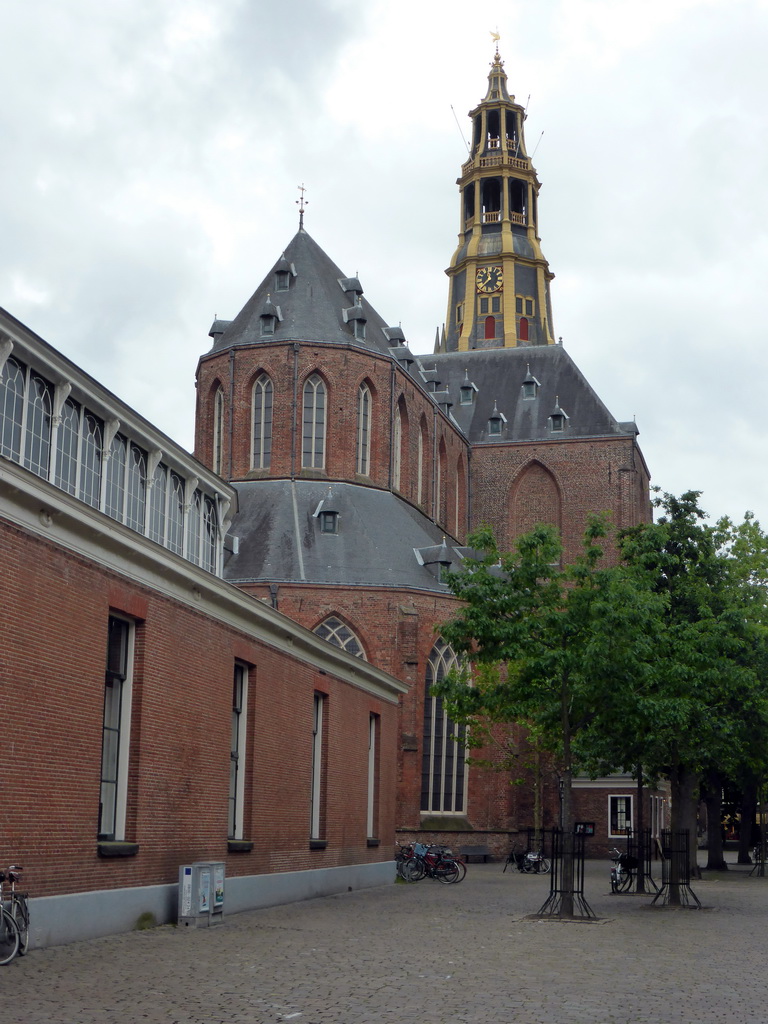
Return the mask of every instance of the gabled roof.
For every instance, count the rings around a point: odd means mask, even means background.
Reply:
[[[502,442],[620,435],[637,434],[634,423],[621,423],[613,417],[561,344],[488,350],[442,353],[420,359],[425,371],[435,366],[440,389],[448,389],[453,402],[452,415],[471,443],[489,441]],[[495,406],[505,420],[501,434],[488,437],[488,424]],[[472,405],[461,405],[459,401],[460,389],[468,381],[477,388]],[[567,417],[564,430],[553,435],[550,418],[558,408]],[[527,378],[535,380],[535,398],[524,398],[523,385]]]
[[[344,344],[389,355],[391,343],[387,334],[388,325],[363,296],[359,279],[345,275],[304,229],[300,228],[283,253],[233,321],[215,320],[210,333],[214,340],[212,352],[225,350],[231,347],[271,342],[299,342]],[[273,333],[265,334],[261,328],[268,301],[279,310]],[[287,276],[288,290],[276,290],[278,271]],[[355,336],[354,320],[365,323],[364,338]]]

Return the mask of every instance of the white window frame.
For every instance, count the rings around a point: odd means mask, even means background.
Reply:
[[[607,829],[609,838],[625,838],[632,831],[634,818],[634,799],[632,794],[626,793],[619,793],[608,795],[608,814]],[[629,801],[629,810],[627,818],[627,830],[614,832],[612,829],[612,801],[620,799]]]
[[[114,782],[114,797],[113,830],[101,831],[104,778],[103,772],[104,736],[107,729],[106,718],[106,678],[104,688],[104,709],[102,719],[102,759],[100,769],[100,788],[98,838],[102,841],[124,841],[126,836],[127,799],[130,756],[130,733],[132,708],[135,631],[135,622],[117,614],[110,614],[108,623],[121,622],[127,626],[126,639],[125,662],[123,667],[119,703],[118,747],[116,765],[116,778]],[[108,663],[105,667],[105,676],[109,669]]]
[[[249,670],[247,664],[237,661],[234,666],[233,680],[231,740],[230,764],[231,768],[228,813],[228,839],[242,840],[244,836],[244,805],[247,747],[247,725]]]
[[[322,822],[323,788],[323,775],[322,768],[325,740],[324,734],[326,725],[326,695],[315,691],[313,698],[313,722],[312,741],[310,829],[310,840],[321,840],[325,837],[321,835]]]
[[[370,453],[371,449],[370,438],[371,406],[371,391],[367,384],[363,381],[358,390],[357,452],[356,471],[359,475],[370,476]]]
[[[377,802],[377,779],[378,757],[377,737],[380,719],[378,715],[370,712],[369,719],[368,757],[367,816],[367,839],[376,839],[378,830],[376,818]]]

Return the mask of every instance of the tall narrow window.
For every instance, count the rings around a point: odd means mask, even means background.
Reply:
[[[48,479],[49,471],[52,419],[52,387],[38,375],[32,374],[29,387],[26,426],[24,466],[39,476]]]
[[[273,386],[271,380],[265,373],[257,378],[253,388],[252,406],[253,420],[253,433],[252,469],[270,469],[271,460],[273,396]]]
[[[131,443],[129,447],[127,481],[127,493],[125,522],[132,529],[143,534],[145,525],[147,470],[146,454],[136,445]]]
[[[371,713],[369,719],[368,766],[367,813],[367,838],[372,839],[378,837],[379,774],[379,733],[380,719],[378,715]]]
[[[95,508],[99,508],[102,467],[103,424],[100,419],[84,410],[81,446],[81,465],[79,489],[79,498]]]
[[[25,368],[13,358],[9,357],[4,365],[0,379],[0,455],[17,462],[21,460],[21,452],[23,409],[25,388]]]
[[[402,412],[399,406],[395,410],[393,426],[393,450],[392,454],[393,464],[393,486],[395,490],[401,490],[402,458]]]
[[[183,551],[184,521],[184,483],[178,474],[170,472],[170,490],[168,498],[168,514],[167,545],[169,549],[177,554],[181,555]]]
[[[527,318],[521,316],[519,323],[518,335],[520,341],[529,341],[529,322]]]
[[[187,559],[196,564],[201,565],[201,550],[200,552],[202,521],[202,496],[200,490],[195,490],[189,509],[187,527]]]
[[[150,494],[150,502],[148,528],[148,536],[157,543],[164,544],[165,540],[168,471],[165,465],[158,463],[154,472]]]
[[[224,416],[224,392],[220,386],[216,392],[214,397],[213,420],[213,471],[217,473],[222,473],[223,456]]]
[[[240,663],[235,663],[234,670],[232,704],[230,772],[228,819],[228,839],[243,839],[243,802],[245,772],[244,767],[246,732],[247,667]]]
[[[130,718],[133,625],[127,621],[116,617],[109,617],[105,682],[98,838],[102,840],[121,840],[125,838],[128,759],[128,738]]]
[[[325,831],[325,795],[326,749],[325,733],[327,728],[327,697],[315,692],[313,700],[312,763],[311,780],[310,841],[323,842]]]
[[[126,446],[126,439],[116,433],[111,443],[107,467],[106,496],[105,512],[115,519],[122,521],[125,501],[125,476],[127,455]]]
[[[442,639],[438,639],[431,652],[427,665],[424,710],[424,718],[421,809],[423,813],[448,814],[466,813],[466,791],[467,771],[464,742],[467,727],[454,724],[449,718],[443,707],[442,698],[431,695],[432,686],[443,679],[450,669],[456,666],[457,660],[453,651]]]
[[[312,374],[305,383],[303,391],[303,429],[302,468],[324,468],[325,462],[326,400],[326,387],[318,374]]]
[[[364,382],[360,387],[358,393],[357,447],[357,461],[356,472],[361,475],[369,476],[370,470],[370,421],[371,391]]]
[[[57,432],[56,455],[54,481],[56,485],[70,494],[75,495],[77,491],[77,478],[80,423],[80,406],[69,397],[63,404],[60,421]]]
[[[216,573],[218,554],[218,524],[216,510],[214,502],[207,494],[203,499],[202,514],[202,539],[201,564],[203,568],[212,573]]]
[[[484,323],[484,338],[488,340],[496,338],[496,320],[494,316],[486,316]]]

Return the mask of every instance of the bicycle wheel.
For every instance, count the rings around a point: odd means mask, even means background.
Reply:
[[[24,956],[28,950],[29,932],[29,916],[28,905],[25,897],[17,897],[13,903],[11,912],[17,926],[19,933],[19,942],[18,955]]]
[[[19,947],[19,931],[15,921],[11,915],[3,908],[0,912],[0,965],[4,965],[10,962],[17,954]]]
[[[415,882],[421,880],[424,876],[426,872],[426,867],[422,858],[418,857],[411,857],[403,863],[403,876],[406,882]]]
[[[617,891],[622,892],[626,892],[631,888],[633,879],[633,872],[625,869],[618,872],[618,877],[617,881],[618,885]]]
[[[613,867],[610,874],[611,890],[612,893],[615,893],[619,891],[619,871],[617,867]]]
[[[440,881],[449,884],[458,882],[460,879],[460,870],[456,861],[442,861],[436,868],[436,875]]]
[[[456,879],[457,883],[462,881],[466,875],[467,871],[467,867],[465,862],[459,859],[455,861],[459,870],[459,877]]]

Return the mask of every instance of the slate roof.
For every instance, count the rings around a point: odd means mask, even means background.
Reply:
[[[616,421],[561,344],[462,352],[442,353],[420,357],[421,365],[431,378],[437,378],[439,391],[448,390],[452,404],[451,414],[471,443],[520,441],[636,434],[636,424]],[[504,419],[501,435],[488,436],[488,423],[495,406]],[[550,418],[557,405],[566,416],[564,430],[553,435]],[[460,405],[460,387],[468,383],[476,387],[472,405]],[[523,398],[523,383],[529,374],[538,382],[535,399]],[[434,365],[435,374],[428,373]]]
[[[224,350],[234,346],[279,342],[340,343],[388,354],[391,344],[387,333],[389,326],[362,295],[359,279],[345,275],[304,229],[300,229],[240,312],[232,321],[216,320],[209,333],[214,340],[212,352]],[[262,315],[269,300],[279,312],[274,334],[265,336],[262,331]],[[276,272],[288,269],[289,287],[287,291],[276,291]],[[362,317],[365,321],[365,339],[355,339],[353,317]]]
[[[305,582],[351,586],[360,585],[424,589],[446,594],[448,589],[438,581],[438,565],[447,558],[458,565],[460,556],[441,530],[415,508],[388,491],[353,484],[313,480],[258,480],[232,483],[238,494],[238,509],[229,532],[239,538],[238,553],[227,556],[223,577],[231,582]],[[320,532],[319,508],[339,513],[339,529],[336,535]]]

